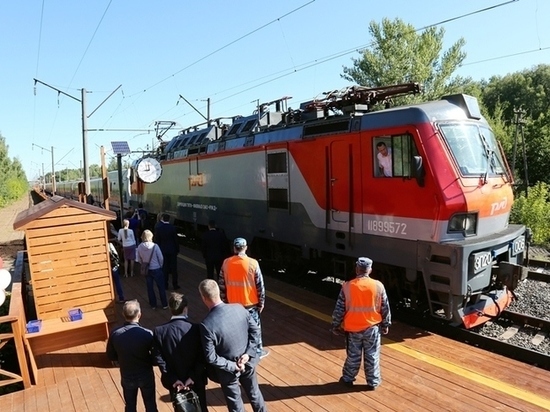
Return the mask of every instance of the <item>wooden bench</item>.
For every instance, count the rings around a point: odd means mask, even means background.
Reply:
[[[108,320],[103,309],[83,313],[82,320],[70,321],[68,317],[43,320],[40,331],[33,333],[25,333],[24,338],[29,355],[29,359],[34,378],[35,384],[38,382],[38,369],[36,363],[35,357],[46,353],[69,348],[89,343],[108,339],[109,331]]]

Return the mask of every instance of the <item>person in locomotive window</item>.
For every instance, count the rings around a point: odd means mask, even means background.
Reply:
[[[162,268],[164,262],[164,258],[158,245],[153,242],[153,233],[149,230],[145,230],[142,235],[142,242],[137,249],[137,259],[140,265],[148,265],[148,269],[145,275],[149,303],[152,309],[156,309],[157,305],[157,301],[154,286],[156,283],[159,293],[161,302],[163,309],[168,309],[165,286],[164,275]]]
[[[381,176],[388,177],[392,177],[392,153],[391,148],[387,147],[386,143],[381,141],[376,145],[378,153],[377,154],[378,165]]]
[[[391,321],[391,313],[385,289],[382,283],[369,277],[372,270],[372,260],[366,257],[362,257],[357,260],[355,269],[356,277],[344,283],[340,292],[332,317],[332,332],[338,335],[342,329],[346,337],[346,358],[339,382],[348,387],[352,387],[361,365],[361,358],[364,357],[364,366],[367,385],[367,390],[374,390],[381,382],[380,365],[379,360],[381,339],[380,332],[387,335]]]
[[[153,343],[153,335],[152,331],[141,326],[139,322],[141,315],[141,308],[138,300],[131,300],[124,303],[122,312],[125,323],[111,332],[106,348],[107,358],[119,366],[126,412],[136,411],[138,390],[141,392],[146,412],[157,412],[155,384],[155,377],[153,367],[153,357],[152,353]]]
[[[180,289],[178,282],[177,259],[179,251],[179,243],[175,226],[170,223],[170,217],[168,214],[164,213],[155,227],[155,232],[154,237],[164,257],[163,271],[164,275],[165,289],[168,289],[169,278],[172,274],[172,286],[174,290]]]
[[[126,277],[134,275],[134,262],[136,258],[136,240],[135,236],[134,231],[130,229],[130,221],[127,219],[123,219],[123,228],[119,229],[117,239],[122,244],[124,257],[124,272],[123,276]]]
[[[270,353],[263,348],[261,334],[261,326],[260,315],[264,308],[265,300],[265,289],[263,277],[258,261],[246,255],[247,247],[247,241],[243,238],[236,238],[233,243],[234,255],[224,260],[218,281],[221,294],[221,299],[226,303],[238,303],[245,307],[250,313],[252,317],[256,322],[260,330],[259,344],[257,348],[258,357],[263,358]]]

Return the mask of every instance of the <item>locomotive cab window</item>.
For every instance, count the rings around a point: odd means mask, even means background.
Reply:
[[[440,128],[444,137],[462,175],[467,176],[491,175],[492,176],[505,174],[506,169],[502,154],[494,133],[488,127],[480,127],[476,124],[441,124]]]
[[[374,155],[373,164],[375,177],[407,177],[409,178],[414,176],[414,165],[413,158],[419,154],[414,143],[413,138],[410,134],[401,134],[403,135],[383,136],[378,136],[373,139],[373,151]]]

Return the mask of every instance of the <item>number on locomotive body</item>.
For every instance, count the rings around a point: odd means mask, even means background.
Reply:
[[[512,244],[512,255],[514,256],[524,251],[525,247],[525,238],[526,237],[522,236],[516,239],[515,239],[513,243]]]
[[[489,252],[482,252],[484,253],[479,253],[474,255],[474,272],[476,273],[481,270],[490,265],[492,261],[491,253]]]

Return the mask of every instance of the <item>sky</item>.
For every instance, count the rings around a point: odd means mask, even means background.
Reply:
[[[89,164],[100,164],[100,147],[104,146],[107,163],[114,157],[111,141],[126,141],[132,153],[123,158],[130,162],[159,144],[154,131],[158,122],[175,122],[175,126],[162,137],[168,141],[181,130],[204,122],[209,98],[211,119],[252,114],[257,104],[291,95],[289,106],[294,108],[324,92],[352,85],[341,77],[344,67],[351,67],[360,50],[370,45],[369,22],[398,18],[420,30],[435,23],[445,30],[444,50],[463,37],[467,58],[454,74],[479,80],[530,69],[538,64],[550,64],[550,0],[388,0],[381,2],[361,0],[287,0],[278,2],[239,0],[157,0],[99,0],[89,1],[59,0],[0,0],[0,133],[6,140],[9,156],[20,160],[30,181],[52,170],[52,147],[55,171],[80,168],[86,151]],[[86,115],[87,142],[84,146],[82,112]]]

